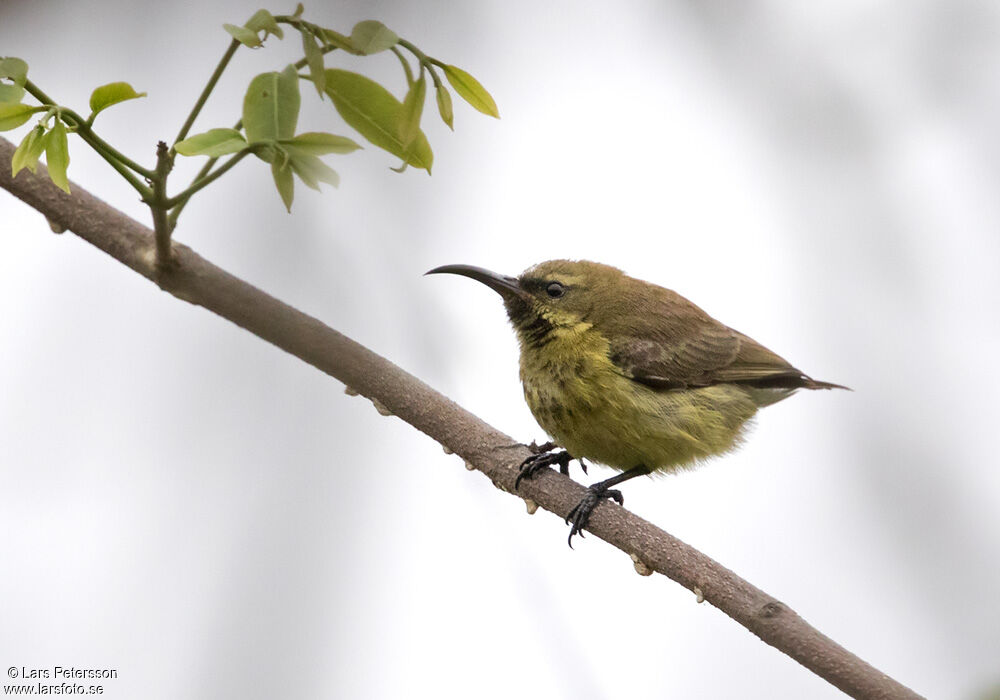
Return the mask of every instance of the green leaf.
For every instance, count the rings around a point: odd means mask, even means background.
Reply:
[[[203,133],[192,136],[174,145],[176,152],[185,156],[206,155],[212,157],[218,157],[240,151],[247,146],[247,142],[239,131],[229,128],[215,128]]]
[[[0,58],[0,79],[4,79],[12,81],[14,85],[21,87],[25,86],[28,67],[26,62],[21,59],[14,57]]]
[[[322,100],[326,83],[324,60],[323,54],[313,34],[309,31],[301,30],[304,51],[310,73],[310,77],[314,84]]]
[[[420,76],[409,89],[403,102],[399,125],[399,136],[404,145],[410,144],[416,136],[419,129],[426,92],[426,82],[425,77],[422,72]]]
[[[271,13],[264,9],[260,9],[243,25],[248,29],[252,31],[256,34],[262,30],[265,32],[264,40],[272,34],[283,40],[283,31]]]
[[[44,140],[45,132],[42,126],[38,125],[26,134],[13,154],[11,163],[12,169],[12,176],[16,176],[21,169],[27,168],[33,173],[37,172],[38,160],[44,148]]]
[[[0,104],[7,103],[19,103],[23,98],[25,91],[23,87],[15,84],[8,84],[0,83]]]
[[[322,38],[327,44],[331,45],[355,55],[361,55],[361,53],[351,42],[350,38],[334,30],[325,28],[319,28],[322,34]]]
[[[281,163],[276,159],[271,165],[272,174],[274,179],[277,190],[289,214],[294,197],[294,181],[291,167],[289,163]]]
[[[18,103],[22,100],[25,93],[24,88],[28,66],[23,60],[12,57],[0,58],[0,103]],[[2,82],[9,79],[10,84]]]
[[[111,106],[129,100],[144,97],[147,93],[137,93],[128,82],[113,82],[96,88],[92,93],[89,102],[91,114],[87,121],[91,123],[98,113]]]
[[[314,155],[292,155],[288,163],[292,169],[307,186],[319,191],[319,182],[325,182],[335,187],[339,187],[339,175]]]
[[[450,94],[447,89],[443,84],[436,85],[436,94],[439,113],[443,121],[454,131],[453,120],[453,108]]]
[[[362,147],[353,140],[347,137],[321,132],[306,132],[280,142],[283,145],[288,146],[301,153],[311,155],[323,155],[331,153],[344,154],[352,152]]]
[[[370,142],[415,167],[425,169],[430,173],[434,155],[424,134],[419,128],[415,138],[408,145],[403,143],[399,136],[399,125],[403,106],[389,91],[374,81],[360,74],[337,69],[327,69],[327,91],[342,118]]]
[[[231,36],[245,46],[252,48],[260,47],[263,43],[256,32],[248,28],[227,23],[222,26]]]
[[[362,55],[371,55],[389,49],[398,43],[399,37],[380,22],[373,20],[368,20],[357,23],[352,30],[350,42]]]
[[[68,144],[66,128],[61,119],[56,119],[54,126],[44,137],[44,143],[48,173],[53,183],[69,195],[70,189],[67,174],[69,162]]]
[[[472,75],[453,65],[446,65],[444,68],[445,74],[449,82],[460,96],[475,109],[487,115],[499,118],[499,113],[495,102],[489,93]]]
[[[292,138],[295,131],[301,101],[298,84],[298,76],[294,66],[290,65],[281,72],[271,72],[258,75],[250,83],[243,103],[243,123],[249,142],[278,140]]]
[[[47,106],[31,106],[19,103],[11,104],[0,104],[0,131],[7,131],[18,127],[25,123],[35,113],[48,110]]]

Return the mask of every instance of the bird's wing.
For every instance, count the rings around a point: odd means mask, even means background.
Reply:
[[[746,336],[722,324],[682,297],[662,288],[669,294],[643,300],[645,320],[641,327],[619,328],[611,336],[609,358],[622,374],[654,389],[667,390],[703,387],[721,383],[734,383],[771,388],[813,387],[816,383],[782,358]]]
[[[668,341],[637,337],[624,338],[612,341],[609,356],[614,365],[626,376],[651,388],[667,390],[703,387],[721,383],[733,383],[772,388],[792,388],[810,386],[812,380],[778,356],[750,339],[723,326],[721,329],[706,329],[698,335],[674,341]]]

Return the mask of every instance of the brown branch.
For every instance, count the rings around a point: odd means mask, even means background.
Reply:
[[[153,232],[75,185],[68,196],[49,182],[43,171],[38,176],[26,171],[11,179],[9,165],[15,146],[0,138],[0,185],[46,216],[54,224],[66,228],[181,299],[206,308],[331,375],[436,440],[488,476],[502,490],[513,491],[518,465],[530,452],[399,367],[315,319],[270,296],[208,262],[187,247],[174,243],[177,265],[169,268],[157,267]],[[636,569],[657,571],[699,595],[764,640],[855,699],[912,699],[921,697],[818,632],[795,612],[708,557],[623,508],[603,501],[594,512],[587,530],[636,559]],[[519,494],[563,518],[582,497],[585,489],[565,476],[550,470],[523,484]]]

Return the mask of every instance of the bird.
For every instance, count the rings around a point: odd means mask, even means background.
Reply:
[[[641,475],[670,473],[696,465],[739,447],[757,410],[787,398],[798,390],[849,389],[842,385],[815,380],[763,345],[717,320],[675,291],[629,276],[616,267],[591,261],[558,259],[535,264],[515,278],[470,265],[443,265],[425,273],[462,275],[486,285],[500,295],[520,345],[520,378],[526,403],[539,425],[552,438],[520,465],[515,487],[553,465],[566,475],[570,461],[576,458],[586,472],[585,458],[621,472],[589,486],[586,494],[567,516],[570,548],[576,534],[582,535],[597,504],[607,499],[625,503],[618,485]]]

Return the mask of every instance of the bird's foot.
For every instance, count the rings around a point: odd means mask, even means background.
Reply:
[[[550,441],[540,444],[533,440],[527,447],[535,456],[543,453],[550,452],[558,448],[558,445],[554,442]]]
[[[578,534],[583,537],[583,532],[589,520],[591,513],[600,501],[607,499],[613,500],[622,506],[625,501],[620,490],[608,488],[603,482],[588,487],[587,493],[581,501],[570,511],[565,520],[571,527],[568,539],[568,544],[572,549],[572,538]]]
[[[522,462],[519,468],[519,473],[515,482],[515,491],[518,487],[523,478],[531,479],[540,471],[554,465],[558,465],[561,474],[568,474],[568,465],[573,458],[566,450],[552,451],[556,447],[554,443],[546,443],[540,446],[533,444],[529,448],[535,453]]]

